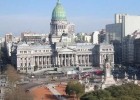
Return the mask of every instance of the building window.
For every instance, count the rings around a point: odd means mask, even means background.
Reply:
[[[28,68],[28,70],[31,70],[31,68]]]
[[[27,53],[27,51],[24,51],[24,53]]]

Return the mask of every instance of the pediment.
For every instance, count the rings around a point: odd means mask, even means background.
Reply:
[[[65,47],[63,48],[62,48],[56,51],[61,52],[76,52],[76,50],[71,48]]]

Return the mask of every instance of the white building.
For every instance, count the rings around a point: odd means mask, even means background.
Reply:
[[[90,43],[80,43],[68,44],[66,45],[62,42],[59,43],[57,43],[53,46],[54,45],[50,45],[32,44],[33,45],[29,44],[23,43],[17,46],[16,53],[17,51],[16,57],[17,55],[17,70],[23,73],[30,73],[39,70],[50,68],[62,68],[86,67],[103,67],[104,60],[107,54],[110,58],[113,66],[114,64],[114,53],[113,46],[109,44],[103,44],[97,45]]]
[[[6,34],[5,35],[5,41],[6,43],[11,42],[12,42],[13,38],[13,34],[12,33],[8,33]]]
[[[13,47],[12,52],[13,50],[13,58],[17,67],[17,70],[22,73],[32,73],[36,71],[39,71],[44,70],[50,68],[54,69],[55,68],[60,68],[65,69],[70,68],[74,68],[81,67],[79,68],[88,67],[99,67],[103,68],[104,58],[105,60],[107,54],[111,60],[111,64],[114,65],[114,49],[113,45],[109,44],[101,43],[103,44],[98,45],[96,40],[96,44],[90,43],[76,43],[74,40],[74,29],[73,25],[67,23],[66,16],[63,8],[59,1],[57,4],[53,11],[52,15],[51,26],[51,33],[49,38],[50,40],[49,44],[41,43],[28,43],[30,42],[19,43]],[[88,42],[90,40],[89,38]],[[62,31],[64,30],[65,32]]]
[[[75,28],[74,30],[75,26],[73,23],[68,22],[66,17],[66,13],[63,7],[59,1],[58,1],[54,9],[53,9],[51,22],[50,25],[50,39],[51,43],[60,42],[60,39],[63,33],[67,33],[72,35],[73,34],[75,33]]]
[[[99,40],[99,36],[100,32],[98,31],[96,31],[92,33],[92,43],[94,44],[98,44],[99,42],[98,38]]]
[[[0,48],[3,47],[4,47],[5,38],[1,37],[0,38]]]

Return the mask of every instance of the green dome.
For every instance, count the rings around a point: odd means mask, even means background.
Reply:
[[[58,2],[57,3],[54,9],[53,8],[52,16],[52,20],[66,20],[66,14],[62,5]]]

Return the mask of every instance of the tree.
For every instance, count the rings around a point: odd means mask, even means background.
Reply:
[[[17,72],[13,66],[9,64],[5,67],[7,67],[6,73],[8,80],[8,81],[10,85],[15,85],[18,80],[19,82],[20,78]]]
[[[134,84],[130,84],[130,83],[128,84],[124,84],[120,86],[112,86],[103,90],[99,90],[91,92],[84,94],[81,98],[81,100],[140,100],[140,86]]]
[[[79,99],[84,93],[84,89],[85,91],[84,85],[80,84],[82,83],[76,82],[70,81],[72,82],[68,82],[68,83],[65,90],[66,94],[70,95],[68,96],[72,95],[76,95],[77,99]]]
[[[33,100],[33,98],[30,94],[25,92],[23,88],[19,86],[16,87],[11,89],[10,89],[5,92],[5,94],[4,98],[5,96],[4,100]]]
[[[8,64],[7,67],[6,73],[8,80],[8,84],[9,88],[8,86],[5,92],[4,100],[33,100],[32,96],[25,92],[25,91],[21,86],[17,86],[17,83],[20,79],[20,75],[18,75],[17,71],[15,69],[12,65]]]

